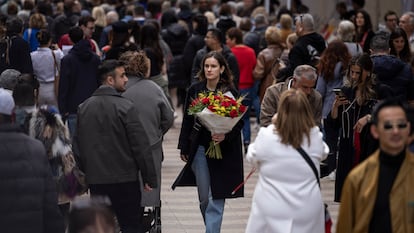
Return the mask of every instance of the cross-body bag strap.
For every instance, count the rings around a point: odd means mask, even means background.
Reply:
[[[301,155],[305,160],[311,168],[313,171],[318,183],[318,184],[320,188],[320,181],[317,169],[315,165],[309,156],[303,149],[302,147],[298,147],[300,148],[296,148],[296,149]]]

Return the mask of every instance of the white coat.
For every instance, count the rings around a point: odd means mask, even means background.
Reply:
[[[317,233],[324,232],[324,207],[321,192],[314,174],[312,170],[308,164],[295,148],[289,145],[282,144],[280,137],[275,131],[274,125],[272,124],[265,128],[261,128],[254,143],[249,146],[247,156],[247,160],[255,165],[259,171],[259,177],[254,192],[250,216],[247,225],[246,233]],[[301,146],[311,158],[319,172],[320,162],[327,156],[329,149],[322,139],[322,134],[317,126],[310,130],[310,144],[305,136]]]

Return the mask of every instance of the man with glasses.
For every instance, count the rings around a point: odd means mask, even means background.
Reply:
[[[265,127],[272,123],[272,117],[276,114],[280,97],[283,92],[291,88],[300,89],[307,95],[311,105],[314,111],[314,118],[317,125],[320,125],[321,121],[322,111],[322,98],[319,92],[314,89],[316,82],[317,78],[316,69],[309,65],[299,65],[294,71],[293,77],[283,82],[271,85],[267,88],[261,105],[260,118],[260,126]]]
[[[370,129],[373,136],[379,140],[379,149],[350,172],[346,180],[342,191],[341,202],[336,233],[366,232],[370,233],[385,232],[403,233],[408,232],[414,232],[414,155],[407,148],[407,143],[410,133],[410,123],[408,120],[406,107],[399,101],[394,99],[381,102],[374,108],[372,115],[372,124]]]
[[[83,32],[83,39],[88,40],[91,46],[92,51],[94,51],[98,56],[102,56],[100,50],[96,41],[92,39],[92,35],[95,29],[95,19],[88,15],[86,16],[82,16],[79,18],[78,25],[82,30]],[[63,35],[62,36],[59,40],[58,45],[64,52],[72,46],[74,45],[74,42],[70,40],[69,35],[68,33]],[[65,46],[65,48],[61,47]]]
[[[398,26],[398,19],[399,21],[397,14],[393,11],[387,11],[385,15],[384,16],[385,26],[384,30],[390,33],[394,31]]]

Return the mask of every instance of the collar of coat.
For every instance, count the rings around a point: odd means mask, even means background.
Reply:
[[[116,89],[108,85],[101,85],[93,94],[93,96],[106,96],[110,95],[113,96],[117,96],[122,97],[121,93],[115,90]]]

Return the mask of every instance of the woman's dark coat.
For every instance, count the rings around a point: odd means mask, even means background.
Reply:
[[[241,130],[243,126],[243,122],[239,121],[234,127],[231,132],[227,133],[224,140],[219,144],[221,148],[223,159],[213,159],[207,158],[210,175],[211,189],[213,198],[217,199],[241,197],[244,196],[244,190],[242,186],[233,196],[231,193],[239,184],[243,182],[243,160],[241,138]],[[203,146],[207,149],[211,140],[211,132],[209,131],[197,121],[193,115],[185,114],[183,120],[181,131],[179,139],[178,149],[180,149],[182,154],[189,156],[189,161],[173,185],[173,189],[176,186],[196,186],[194,176],[191,170],[191,164],[197,149],[199,145]],[[192,100],[196,98],[199,92],[208,92],[205,81],[194,83],[190,88],[186,99],[185,110],[186,114],[188,111],[188,107]],[[237,97],[237,91],[232,90],[233,95]],[[195,126],[196,121],[198,124]]]

